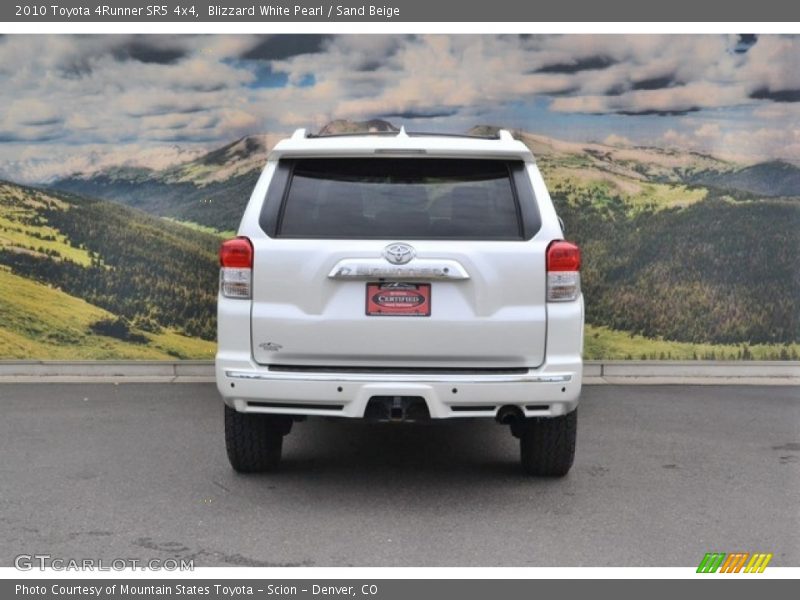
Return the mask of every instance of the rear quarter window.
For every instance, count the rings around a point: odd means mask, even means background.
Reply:
[[[523,223],[523,217],[539,222],[522,161],[419,158],[318,158],[282,160],[262,212],[262,227],[274,237],[336,239],[418,239],[517,240],[528,239],[532,223]],[[521,207],[520,201],[534,205]]]

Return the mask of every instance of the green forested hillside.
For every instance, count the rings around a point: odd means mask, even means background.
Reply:
[[[54,184],[54,188],[87,196],[110,200],[140,209],[151,214],[167,217],[180,221],[194,222],[218,231],[236,230],[260,171],[252,171],[221,182],[217,180],[201,187],[186,181],[167,181],[157,177],[142,180],[115,176],[105,173],[87,179],[76,177],[63,179]]]
[[[728,172],[704,171],[691,176],[691,180],[697,183],[731,191],[741,191],[751,194],[774,197],[797,195],[800,188],[800,168],[784,161],[770,161],[748,166]]]
[[[570,237],[582,245],[584,260],[583,280],[588,322],[647,336],[687,342],[728,344],[747,343],[784,343],[800,341],[800,271],[797,260],[800,250],[800,200],[770,199],[738,201],[716,194],[691,206],[630,215],[621,199],[571,198],[557,194],[553,197]]]
[[[142,213],[136,210],[109,202],[0,182],[0,264],[10,273],[47,286],[103,310],[105,316],[85,325],[88,333],[115,338],[135,346],[153,345],[155,337],[167,332],[175,332],[201,340],[214,341],[218,237]],[[183,355],[208,355],[201,343],[197,348],[174,351]],[[14,297],[11,291],[5,297],[9,314]]]
[[[199,224],[220,231],[235,230],[266,160],[267,150],[276,141],[269,134],[245,137],[187,162],[162,170],[123,167],[106,169],[93,175],[77,174],[52,183],[52,188],[110,200],[143,210],[151,214]]]
[[[96,323],[115,322],[117,316],[105,310],[50,286],[13,274],[7,266],[0,264],[0,359],[62,359],[66,360],[89,359],[212,359],[217,345],[213,342],[186,336],[168,328],[162,328],[157,332],[133,330],[137,338],[136,342],[109,335],[98,334],[93,328]]]

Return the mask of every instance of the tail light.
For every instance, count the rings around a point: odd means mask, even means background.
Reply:
[[[553,241],[548,247],[546,256],[547,276],[547,302],[559,302],[576,300],[580,295],[581,291],[580,282],[580,272],[581,260],[580,249],[574,244],[564,241]]]
[[[223,296],[229,298],[247,299],[251,298],[252,269],[254,252],[251,241],[245,237],[237,237],[221,243],[219,255],[221,268],[220,273],[220,291]]]

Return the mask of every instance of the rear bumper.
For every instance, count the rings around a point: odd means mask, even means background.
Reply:
[[[240,412],[363,418],[370,398],[391,396],[424,398],[431,418],[494,417],[501,407],[509,405],[519,407],[526,416],[558,416],[571,411],[577,406],[582,382],[582,363],[579,357],[568,363],[546,364],[523,373],[507,374],[441,374],[419,373],[406,374],[335,372],[292,372],[270,371],[268,367],[237,361],[227,361],[217,356],[216,375],[218,388],[226,404]]]
[[[220,298],[218,305],[218,351],[216,357],[216,379],[218,388],[226,404],[241,412],[362,418],[372,397],[423,397],[431,418],[494,417],[501,406],[511,405],[519,407],[527,417],[563,415],[577,407],[582,381],[583,301],[547,304],[547,337],[544,363],[525,372],[512,374],[442,374],[420,373],[406,374],[338,372],[300,372],[272,371],[266,366],[256,363],[251,353],[250,302]]]

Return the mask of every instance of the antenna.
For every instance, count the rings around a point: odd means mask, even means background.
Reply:
[[[397,137],[401,138],[399,137],[405,138],[409,137],[405,129],[404,125],[401,125],[401,128],[397,135]]]

